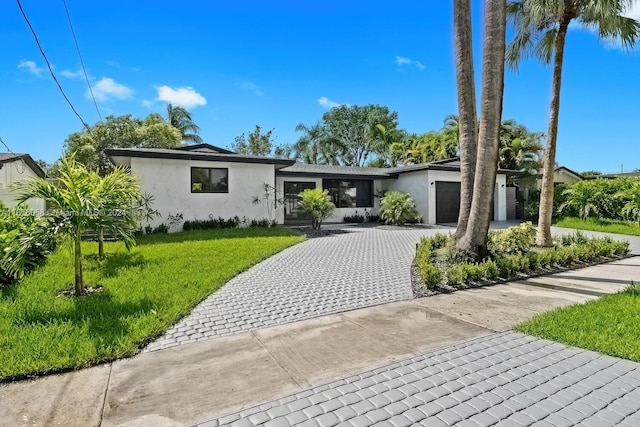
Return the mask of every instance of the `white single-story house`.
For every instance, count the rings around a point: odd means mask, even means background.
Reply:
[[[6,207],[11,208],[16,206],[17,202],[11,188],[14,184],[24,182],[36,178],[41,178],[45,176],[44,172],[33,159],[29,154],[5,153],[0,153],[0,200]],[[31,199],[26,202],[27,207],[40,212],[44,212],[45,208],[45,201],[42,199]]]
[[[276,187],[278,197],[285,202],[276,209],[275,219],[279,224],[300,222],[301,218],[297,209],[298,194],[308,188],[320,188],[328,190],[337,208],[327,222],[342,222],[344,216],[364,213],[379,214],[380,196],[389,189],[411,193],[424,222],[428,224],[457,222],[460,197],[460,165],[458,159],[392,168],[375,168],[301,164],[289,159],[245,156],[206,143],[172,149],[109,149],[105,152],[116,165],[127,165],[140,180],[142,192],[154,195],[154,208],[162,215],[149,225],[155,226],[167,220],[168,215],[182,213],[185,220],[236,217],[259,220],[267,218],[266,205],[252,203],[254,197],[264,194],[264,184]],[[495,185],[494,220],[507,220],[506,180],[508,171],[499,170]]]

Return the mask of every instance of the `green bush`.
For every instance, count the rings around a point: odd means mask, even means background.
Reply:
[[[506,253],[511,254],[515,254],[524,253],[530,250],[535,243],[536,231],[531,222],[526,222],[516,226],[510,227],[506,230],[495,233],[491,233],[489,243],[488,241],[489,252],[496,254],[502,254]]]
[[[365,222],[365,216],[359,214],[357,212],[352,215],[347,215],[343,217],[343,221],[346,223],[361,223]]]
[[[241,224],[241,219],[237,216],[227,219],[221,218],[223,217],[214,218],[213,215],[209,215],[209,219],[205,220],[188,220],[184,222],[183,227],[183,231],[198,230],[215,229],[219,229],[236,228]]]
[[[336,207],[332,202],[327,190],[322,190],[318,188],[313,189],[307,189],[300,193],[300,201],[297,203],[300,210],[312,218],[312,227],[315,229],[319,229],[325,219],[329,217]]]
[[[442,280],[442,274],[439,268],[434,264],[428,262],[426,263],[421,263],[419,266],[419,274],[422,281],[426,284],[428,288],[433,288],[437,286]]]
[[[0,285],[11,283],[27,274],[45,262],[47,256],[56,248],[56,231],[65,224],[56,224],[49,218],[23,214],[20,210],[8,210],[0,206]]]
[[[402,225],[406,223],[415,223],[421,221],[414,201],[409,194],[397,191],[388,191],[381,200],[381,212],[380,216],[387,224]]]
[[[464,270],[463,264],[457,264],[452,266],[446,270],[445,275],[447,285],[454,287],[459,287],[463,284],[465,274],[463,268]]]

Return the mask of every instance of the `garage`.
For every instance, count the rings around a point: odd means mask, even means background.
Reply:
[[[459,214],[460,204],[460,196],[461,186],[460,182],[435,181],[436,201],[436,223],[457,223]]]

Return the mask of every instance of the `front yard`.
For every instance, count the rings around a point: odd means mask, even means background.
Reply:
[[[595,351],[614,356],[640,362],[640,295],[640,287],[636,284],[621,292],[590,301],[584,304],[578,304],[541,314],[515,328],[524,333]]]
[[[636,236],[640,236],[640,225],[634,222],[601,218],[588,218],[584,221],[578,218],[572,217],[566,217],[557,221],[554,226],[566,228],[585,230],[618,234]]]
[[[60,295],[60,291],[73,287],[73,264],[70,248],[63,246],[51,255],[45,265],[14,285],[0,289],[0,381],[83,367],[135,354],[147,343],[164,332],[168,327],[190,312],[193,307],[236,275],[262,260],[305,239],[294,231],[278,228],[251,228],[185,232],[141,237],[132,252],[127,252],[122,243],[106,243],[106,259],[98,260],[96,242],[83,242],[85,281],[88,286],[102,286],[102,292],[77,298]]]

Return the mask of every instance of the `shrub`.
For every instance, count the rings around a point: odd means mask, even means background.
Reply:
[[[231,218],[227,219],[221,218],[223,217],[214,218],[213,215],[209,215],[209,220],[189,220],[184,222],[183,227],[183,231],[194,230],[217,229],[236,228],[240,225],[241,221],[238,216]]]
[[[343,221],[346,223],[362,223],[366,220],[364,216],[357,213],[357,212],[352,215],[348,215],[343,217]]]
[[[258,220],[254,219],[249,222],[249,227],[252,228],[258,228],[263,227],[261,228],[275,226],[277,223],[275,221],[271,221],[268,219],[264,219]]]
[[[488,245],[491,253],[498,254],[506,253],[515,254],[525,253],[534,245],[535,241],[536,231],[531,222],[525,222],[518,226],[510,227],[504,231],[495,233],[491,233]]]
[[[420,218],[414,201],[409,194],[397,191],[388,191],[381,200],[381,213],[380,217],[388,224],[403,225],[406,223],[411,223],[420,222]]]
[[[1,214],[0,218],[0,286],[21,278],[42,264],[46,258],[56,247],[56,230],[63,225],[55,224],[51,218],[20,214],[15,211],[9,211],[0,207]]]
[[[314,189],[307,189],[300,193],[300,200],[298,204],[299,209],[311,217],[313,229],[319,229],[325,219],[329,217],[336,207],[332,202],[327,190],[322,190],[318,188]]]
[[[464,280],[464,273],[463,269],[462,264],[453,265],[446,270],[445,275],[446,279],[446,283],[450,286],[455,287],[460,287]]]
[[[422,281],[426,284],[428,288],[433,288],[437,286],[441,282],[442,278],[442,273],[439,268],[435,264],[428,262],[424,263],[419,263],[419,274]]]

